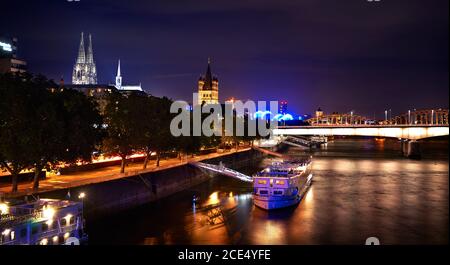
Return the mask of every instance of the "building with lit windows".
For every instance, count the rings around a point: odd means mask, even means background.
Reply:
[[[207,68],[206,73],[205,75],[200,77],[198,81],[198,104],[200,105],[204,103],[209,104],[218,104],[219,102],[219,97],[218,78],[212,75],[210,63],[210,59],[208,59],[208,64]]]
[[[334,112],[330,114],[325,114],[320,107],[317,109],[315,117],[312,117],[306,120],[310,125],[342,125],[361,124],[365,124],[370,120],[363,116],[355,114],[353,111],[349,113],[342,113]]]
[[[27,65],[26,61],[18,58],[18,39],[14,37],[12,38],[0,36],[0,73],[25,73],[27,70]]]

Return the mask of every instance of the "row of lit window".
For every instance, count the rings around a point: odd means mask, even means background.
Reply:
[[[270,184],[273,185],[273,184],[278,185],[284,185],[285,183],[285,181],[283,180],[275,180],[275,183],[273,183],[273,179],[270,179]],[[263,180],[259,179],[257,183],[261,185],[267,185],[267,180]]]
[[[2,242],[6,242],[15,240],[15,231],[10,229],[6,229],[2,232],[1,236],[1,240]],[[41,224],[41,232],[46,232],[49,230],[54,230],[58,228],[57,226],[57,222],[55,222],[51,220]],[[66,226],[73,225],[75,222],[75,217],[70,215],[66,217],[61,219],[60,221],[60,225],[62,226]],[[27,228],[25,227],[20,230],[20,238],[25,238],[27,235]],[[38,233],[39,231],[39,227],[38,225],[34,225],[31,230],[31,234],[34,235]]]
[[[212,94],[202,94],[202,97],[205,98],[207,97],[212,98]]]
[[[38,243],[40,245],[57,245],[63,242],[65,242],[65,239],[69,238],[71,233],[67,232],[62,236],[53,236],[50,241],[49,239],[51,238],[45,238],[41,239]]]

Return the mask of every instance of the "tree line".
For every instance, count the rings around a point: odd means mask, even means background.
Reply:
[[[226,142],[238,143],[244,141],[252,141],[255,137],[193,137],[174,137],[170,132],[170,123],[175,114],[169,113],[172,102],[169,98],[137,94],[125,94],[114,91],[107,95],[107,105],[101,110],[94,97],[90,97],[79,91],[58,86],[52,81],[41,75],[21,74],[2,74],[0,78],[0,168],[10,173],[12,180],[12,192],[17,192],[19,173],[24,170],[34,170],[33,188],[36,192],[39,187],[39,177],[42,170],[53,170],[62,164],[73,164],[77,162],[90,162],[94,152],[121,157],[121,174],[125,171],[127,157],[136,152],[144,152],[146,156],[142,167],[147,168],[151,154],[156,153],[156,165],[159,166],[162,155],[168,152],[193,155],[203,148],[214,148]]]

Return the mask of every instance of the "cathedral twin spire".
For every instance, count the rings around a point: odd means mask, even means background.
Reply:
[[[87,53],[85,52],[84,39],[84,35],[82,31],[81,35],[81,39],[79,47],[78,56],[75,64],[73,69],[72,82],[74,84],[97,84],[97,75],[95,62],[93,58],[92,38],[90,33],[88,38],[89,40]]]

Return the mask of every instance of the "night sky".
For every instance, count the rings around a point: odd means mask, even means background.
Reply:
[[[125,84],[141,83],[148,93],[158,96],[167,96],[173,99],[192,100],[192,92],[196,91],[198,77],[205,72],[209,56],[212,61],[212,70],[219,78],[220,100],[233,96],[238,99],[269,100],[288,99],[290,113],[314,113],[319,106],[326,112],[354,112],[370,116],[383,117],[385,108],[391,108],[394,115],[415,108],[448,107],[449,88],[448,46],[449,0],[382,0],[376,3],[365,0],[277,0],[273,1],[253,0],[163,0],[159,1],[145,0],[114,1],[110,0],[82,0],[78,2],[63,0],[27,1],[26,0],[2,1],[0,21],[0,33],[19,37],[19,55],[27,61],[31,72],[44,74],[58,81],[62,75],[67,83],[71,82],[72,67],[76,59],[81,31],[93,34],[94,58],[97,64],[99,83],[114,82],[117,60],[121,58],[122,74]]]

